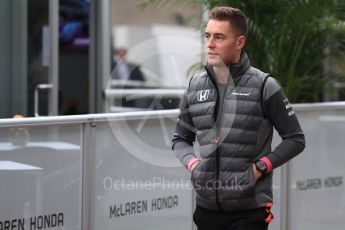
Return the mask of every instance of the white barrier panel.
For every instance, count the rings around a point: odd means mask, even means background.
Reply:
[[[82,193],[81,186],[82,154],[80,146],[80,125],[74,125],[67,127],[51,126],[47,127],[33,127],[21,128],[17,127],[0,129],[0,230],[18,229],[22,230],[51,229],[81,229],[81,209]]]
[[[193,197],[193,190],[189,180],[189,174],[176,159],[171,150],[171,140],[175,125],[176,118],[150,117],[143,117],[136,119],[96,122],[96,156],[95,165],[96,169],[95,213],[95,220],[93,229],[160,230],[192,229]]]
[[[177,111],[152,112],[75,116],[68,117],[13,120],[0,120],[0,220],[0,230],[11,229],[79,229],[87,230],[96,229],[193,229],[192,217],[194,205],[193,191],[189,181],[190,176],[175,158],[171,150],[171,139],[175,125]],[[269,228],[273,230],[298,230],[345,229],[345,190],[344,186],[345,166],[344,148],[345,124],[345,104],[297,105],[295,109],[306,136],[306,150],[287,165],[275,171],[274,180],[274,202],[273,211],[275,219]],[[281,141],[275,135],[274,146]]]
[[[306,148],[304,152],[289,164],[289,175],[290,179],[289,192],[289,201],[288,229],[293,230],[322,230],[326,229],[339,230],[345,229],[345,189],[344,185],[345,169],[345,154],[344,150],[345,144],[345,107],[323,109],[317,108],[312,108],[306,111],[298,111],[300,122],[306,136]]]

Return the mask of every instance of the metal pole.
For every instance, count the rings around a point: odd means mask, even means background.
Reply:
[[[91,120],[90,123],[82,124],[82,141],[81,139],[82,147],[82,176],[83,174],[82,183],[82,230],[89,230],[94,229],[95,221],[95,190],[96,186],[95,181],[95,150],[96,130],[96,126]]]
[[[281,218],[281,223],[280,230],[288,230],[289,212],[289,192],[290,194],[289,187],[289,171],[288,167],[289,163],[286,164],[282,166],[281,167],[281,208],[280,212]]]
[[[89,113],[96,113],[97,109],[97,96],[96,98],[97,92],[97,84],[98,84],[96,76],[97,76],[96,59],[97,61],[96,54],[96,49],[97,51],[96,42],[97,34],[96,27],[97,29],[96,18],[96,11],[97,1],[91,0],[90,2],[90,6],[89,10],[90,14],[89,21],[90,28],[89,35],[90,40],[89,55],[89,87]]]
[[[100,1],[91,1],[91,16],[90,14],[91,35],[90,64],[90,83],[93,85],[90,85],[90,111],[96,113],[105,112],[105,101],[103,95],[103,91],[105,88],[110,75],[111,69],[110,65],[111,61],[111,50],[110,39],[111,35],[110,30],[110,14],[111,4],[109,0],[104,0]]]
[[[59,24],[59,0],[49,0],[49,17],[50,39],[50,56],[49,77],[49,81],[52,86],[52,89],[50,93],[49,100],[49,110],[48,115],[53,116],[58,115],[58,102],[59,80],[59,71],[58,73],[59,63],[58,59],[59,57],[58,52],[59,36],[58,32]]]
[[[123,98],[123,97],[131,99],[136,99],[146,97],[152,97],[156,96],[157,97],[180,98],[183,96],[185,90],[183,89],[107,89],[106,88],[105,93],[106,98],[113,98],[111,97],[118,98]]]
[[[52,89],[52,85],[50,84],[40,84],[36,86],[34,93],[34,111],[35,117],[39,117],[40,116],[39,113],[39,90],[44,89]]]
[[[11,101],[7,101],[11,106],[11,113],[16,114],[21,114],[25,116],[27,115],[27,53],[28,35],[27,31],[28,17],[28,4],[27,0],[12,0],[11,3],[11,39],[12,37],[11,53],[10,57],[5,58],[10,58],[11,68],[11,77],[12,81],[11,92]]]
[[[109,0],[105,0],[103,1],[96,1],[100,3],[99,8],[99,13],[98,11],[99,18],[99,22],[98,26],[100,29],[99,33],[101,36],[98,42],[100,50],[99,51],[99,60],[102,61],[98,63],[100,68],[99,71],[99,78],[102,79],[102,83],[98,85],[101,87],[99,93],[98,93],[101,98],[101,102],[100,100],[99,107],[103,113],[105,109],[105,101],[103,97],[101,97],[105,88],[111,72],[111,65],[110,67],[111,59],[111,53],[110,36],[111,38],[110,27],[111,29],[110,23],[111,19],[110,14],[111,4]]]

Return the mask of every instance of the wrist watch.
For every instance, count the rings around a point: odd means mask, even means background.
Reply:
[[[265,163],[266,162],[264,162],[260,160],[259,160],[255,162],[256,167],[259,172],[263,175],[265,175],[267,172],[267,167]]]

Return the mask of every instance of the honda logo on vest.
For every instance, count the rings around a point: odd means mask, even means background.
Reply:
[[[200,102],[208,100],[209,96],[209,94],[210,90],[200,90],[202,91],[198,91],[197,98],[198,101]]]

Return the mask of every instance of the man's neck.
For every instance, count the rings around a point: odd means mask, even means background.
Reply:
[[[213,66],[213,70],[215,75],[216,81],[220,84],[226,84],[230,75],[230,71],[231,63],[229,66],[225,64],[218,66]],[[239,63],[241,58],[241,53],[239,53],[236,57],[233,63]]]
[[[213,66],[213,69],[215,76],[216,81],[220,84],[226,84],[228,80],[229,74],[230,76],[229,72],[230,68],[229,67],[224,65],[225,66]]]

